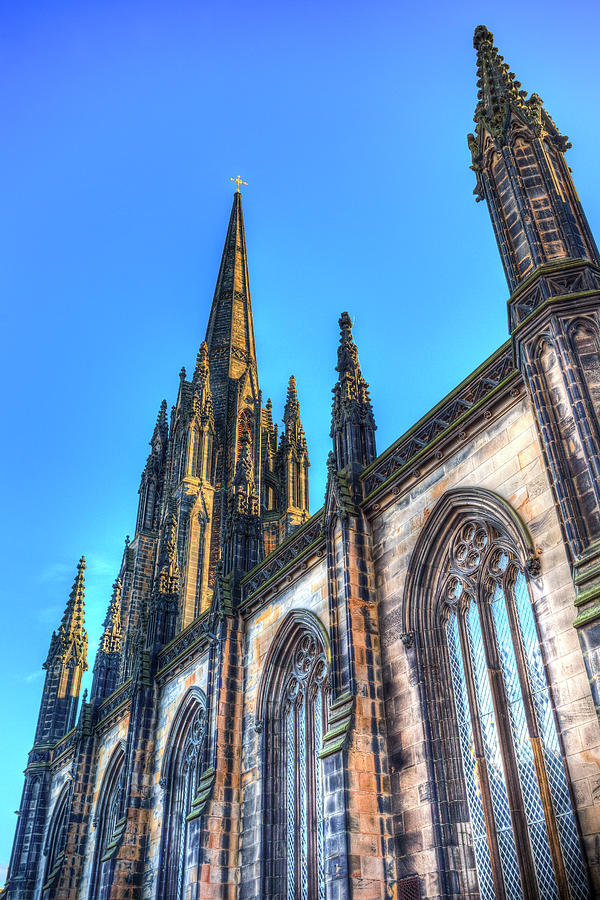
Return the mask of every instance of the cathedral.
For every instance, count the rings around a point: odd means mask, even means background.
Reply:
[[[600,895],[600,257],[564,157],[569,145],[535,94],[527,95],[499,53],[487,27],[475,29],[478,89],[474,133],[468,136],[478,199],[487,205],[508,284],[508,341],[389,447],[376,450],[376,426],[349,313],[341,313],[325,505],[311,515],[308,506],[309,455],[295,380],[290,378],[281,433],[260,391],[240,186],[238,179],[207,329],[191,374],[181,369],[175,407],[160,406],[141,480],[135,536],[126,542],[95,659],[91,692],[79,698],[88,650],[84,624],[85,558],[80,559],[62,620],[50,641],[39,717],[29,758],[3,900],[480,900],[583,900]]]

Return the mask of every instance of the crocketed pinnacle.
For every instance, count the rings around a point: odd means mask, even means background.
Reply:
[[[192,397],[192,408],[194,415],[202,419],[209,419],[214,423],[214,416],[211,387],[210,384],[210,372],[208,350],[205,340],[203,341],[198,351],[195,369],[192,381],[193,390]]]
[[[332,420],[331,435],[333,438],[335,431],[347,422],[358,423],[367,423],[376,428],[369,394],[368,385],[362,374],[358,357],[358,351],[352,336],[352,323],[348,312],[343,312],[339,320],[340,332],[340,344],[338,348],[338,362],[336,368],[338,375],[338,380],[333,389],[334,398],[332,409]]]
[[[175,510],[174,501],[170,500],[168,513],[165,523],[161,550],[158,583],[158,593],[165,596],[177,594],[179,587],[179,574],[177,544],[177,518]]]
[[[306,451],[306,441],[300,415],[300,404],[298,399],[296,379],[292,374],[289,380],[286,404],[285,405],[283,419],[285,425],[285,429],[281,434],[280,448],[284,453],[291,449],[302,450]]]
[[[295,376],[291,375],[289,380],[286,403],[284,410],[283,420],[286,426],[299,420],[299,403],[297,393],[297,386]]]
[[[240,438],[240,447],[233,484],[235,488],[246,490],[254,485],[251,439],[248,431],[243,431]]]
[[[104,628],[100,643],[100,651],[107,654],[120,652],[121,648],[122,629],[121,608],[122,582],[118,577],[113,586],[112,598],[103,624]]]
[[[482,24],[475,29],[473,42],[477,53],[477,73],[478,101],[474,116],[478,137],[483,128],[498,140],[503,141],[513,113],[537,135],[544,131],[548,132],[558,143],[563,151],[569,147],[568,138],[561,136],[547,113],[543,110],[541,97],[534,93],[527,100],[527,94],[494,45],[494,35]],[[469,135],[469,144],[474,154],[477,148],[477,142],[474,135]]]
[[[51,639],[49,653],[43,668],[47,668],[57,660],[61,662],[72,661],[73,665],[83,665],[83,671],[87,670],[87,646],[88,640],[87,633],[84,627],[85,617],[85,607],[84,596],[85,592],[84,573],[86,566],[85,556],[82,556],[77,566],[77,572],[58,633],[54,632]]]
[[[270,435],[273,431],[272,399],[268,397],[265,408],[263,412],[263,419],[265,427]]]
[[[165,433],[168,429],[167,420],[167,403],[166,399],[163,399],[160,406],[158,416],[157,415],[156,427],[161,433]]]
[[[197,356],[195,369],[193,378],[194,382],[206,382],[209,374],[209,363],[208,350],[206,341],[203,341],[200,346]]]

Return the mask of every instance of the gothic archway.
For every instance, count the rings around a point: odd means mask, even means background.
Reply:
[[[326,700],[329,669],[329,650],[326,632],[317,618],[310,612],[303,610],[290,612],[280,626],[267,655],[258,695],[256,716],[262,730],[263,812],[262,897],[272,900],[300,900],[307,897],[324,900],[324,819],[322,765],[319,755],[326,726]]]
[[[450,491],[435,507],[418,541],[409,566],[404,601],[405,626],[413,635],[428,740],[430,775],[435,788],[441,854],[440,866],[458,896],[501,900],[545,898],[580,900],[588,896],[587,881],[528,583],[538,566],[528,532],[507,503],[487,490]]]

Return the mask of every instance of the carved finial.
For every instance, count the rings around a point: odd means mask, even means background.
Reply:
[[[187,374],[185,366],[182,366],[182,367],[179,374],[182,381],[186,379],[186,376]]]

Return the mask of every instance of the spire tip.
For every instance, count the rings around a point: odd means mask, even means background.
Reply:
[[[474,29],[473,46],[478,51],[482,43],[487,42],[493,44],[494,36],[492,32],[484,25],[479,25]]]

